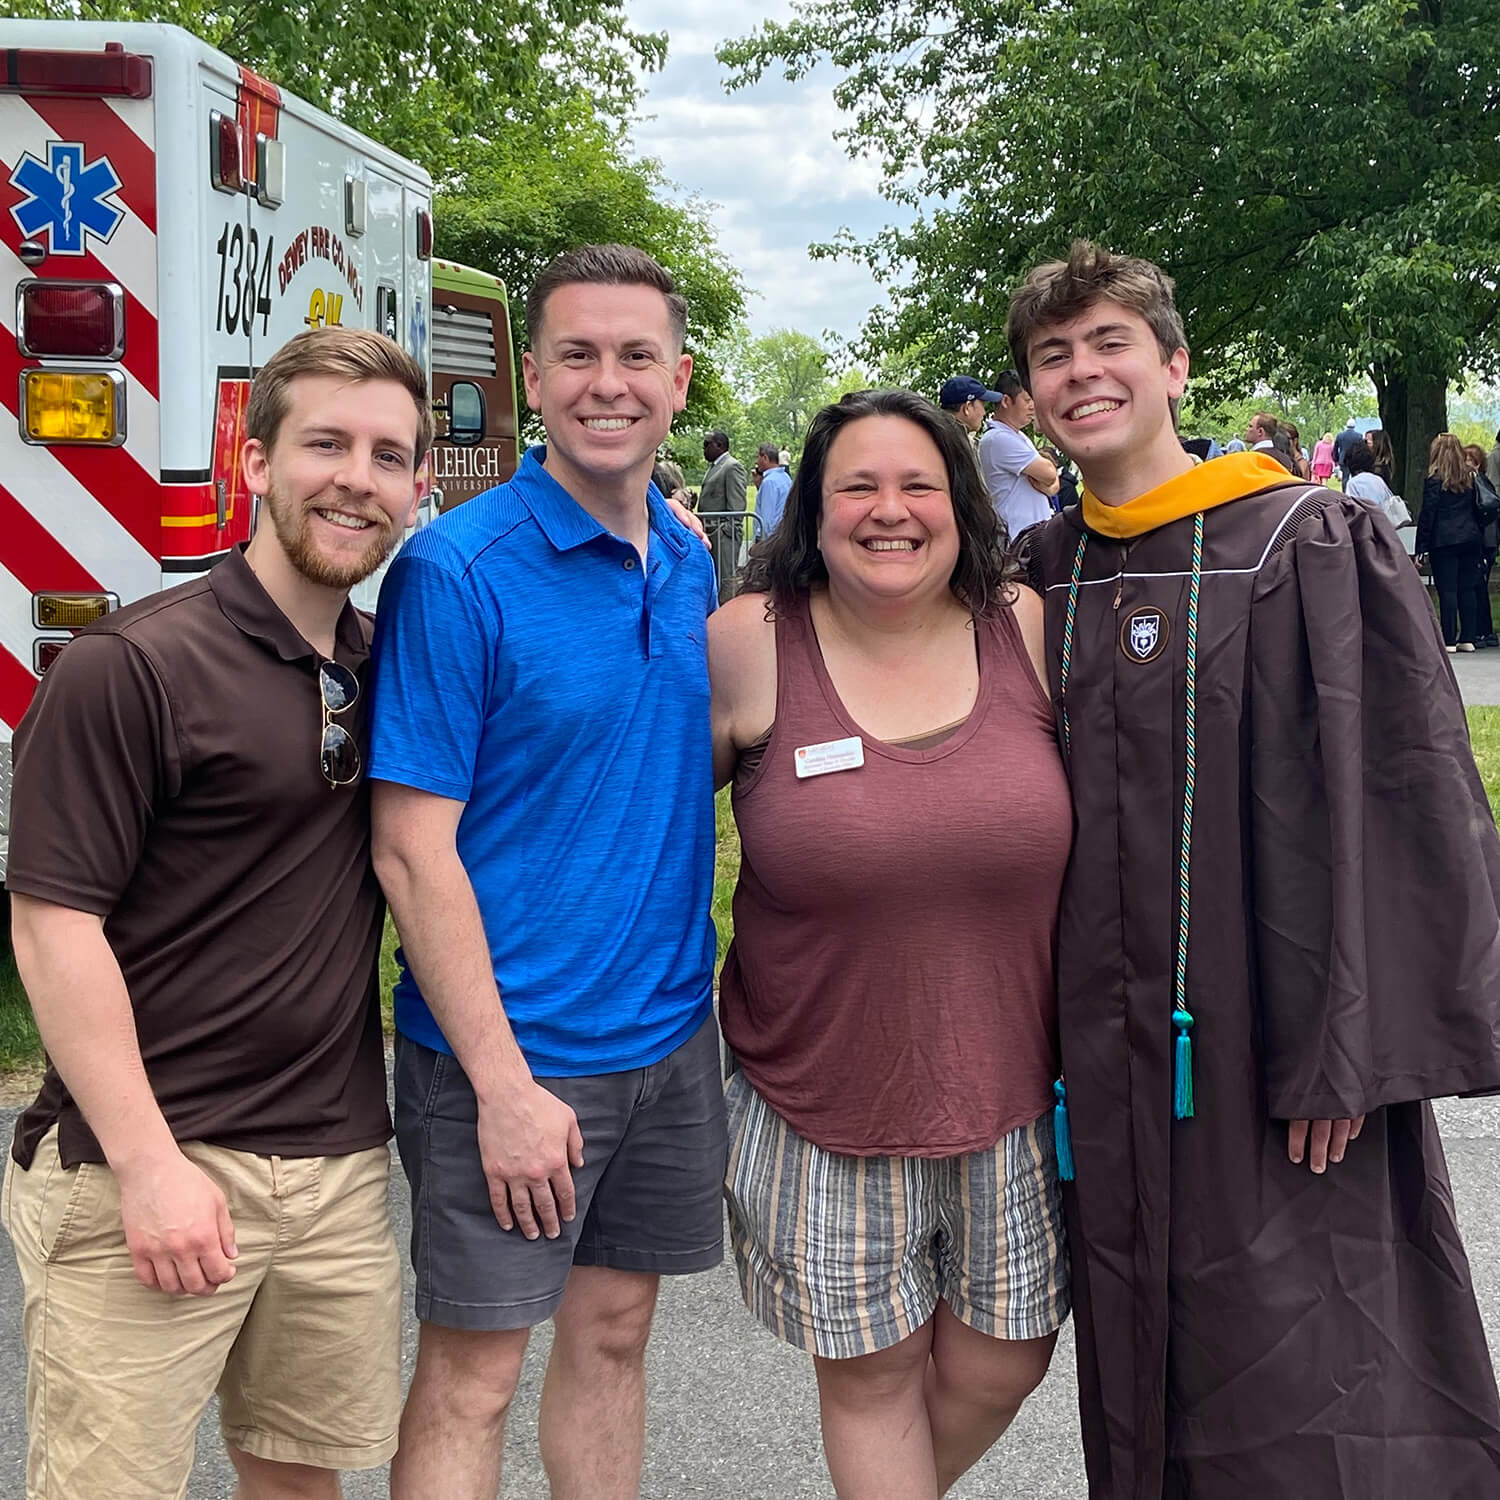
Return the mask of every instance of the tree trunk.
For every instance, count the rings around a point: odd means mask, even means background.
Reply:
[[[1423,483],[1427,470],[1427,457],[1432,439],[1447,428],[1446,393],[1447,381],[1445,376],[1411,375],[1391,370],[1376,370],[1374,375],[1382,427],[1391,439],[1395,457],[1394,488],[1403,496],[1414,517],[1419,511]]]

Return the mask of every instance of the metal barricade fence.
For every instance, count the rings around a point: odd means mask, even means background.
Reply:
[[[698,511],[698,515],[704,526],[710,542],[721,604],[736,593],[750,546],[761,539],[764,533],[761,518],[753,512],[737,511]]]

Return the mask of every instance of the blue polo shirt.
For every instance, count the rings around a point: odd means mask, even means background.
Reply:
[[[705,623],[717,597],[709,553],[649,489],[650,536],[644,568],[632,546],[600,527],[542,467],[545,449],[532,449],[510,482],[473,498],[414,535],[397,554],[381,590],[373,650],[373,708],[369,775],[464,802],[456,843],[476,895],[506,1013],[528,1065],[537,1076],[574,1076],[639,1068],[661,1059],[692,1035],[710,1011],[715,934],[710,916],[714,855],[714,818]],[[395,993],[395,1024],[404,1035],[436,1050],[451,1051],[400,954],[403,971]]]

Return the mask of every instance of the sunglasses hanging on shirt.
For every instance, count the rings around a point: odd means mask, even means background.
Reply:
[[[322,773],[331,786],[337,788],[354,783],[360,775],[361,763],[357,746],[352,736],[334,717],[353,707],[359,696],[359,683],[353,672],[335,661],[323,661],[319,667],[319,683],[323,712],[320,757]]]

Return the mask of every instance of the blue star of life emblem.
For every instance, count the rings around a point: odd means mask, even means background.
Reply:
[[[10,177],[10,184],[28,196],[10,210],[22,233],[31,239],[46,234],[52,253],[83,256],[88,234],[108,242],[124,215],[123,209],[107,201],[121,186],[121,180],[106,155],[84,165],[82,142],[48,142],[46,163],[26,152]]]

